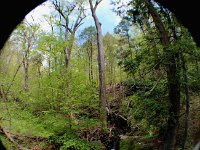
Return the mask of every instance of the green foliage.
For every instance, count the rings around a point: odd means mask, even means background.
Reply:
[[[120,150],[130,150],[134,149],[135,150],[139,150],[141,146],[141,145],[137,143],[134,139],[129,138],[129,139],[122,140],[120,144]]]
[[[128,112],[127,116],[131,118],[130,122],[132,127],[135,128],[135,127],[137,123],[140,127],[140,131],[141,130],[149,136],[155,136],[161,134],[161,132],[165,132],[163,130],[166,126],[167,119],[169,116],[168,117],[167,89],[166,85],[165,80],[160,81],[159,85],[151,92],[150,93],[151,88],[156,83],[153,81],[140,82],[136,82],[132,79],[131,79],[124,81],[125,91],[129,97],[128,96],[127,101],[124,101],[124,105],[123,112]],[[129,106],[128,111],[127,108],[127,102]]]
[[[89,41],[91,43],[96,43],[96,36],[97,32],[95,27],[94,26],[90,26],[86,28],[81,32],[80,37],[81,39],[85,41]]]
[[[24,106],[23,110],[21,105],[12,103],[6,104],[1,103],[1,107],[2,105],[4,109],[1,109],[1,113],[0,118],[2,118],[3,122],[2,124],[7,128],[4,129],[8,130],[8,129],[13,133],[17,134],[18,133],[31,136],[38,136],[47,137],[53,133],[48,132],[50,131],[45,130],[43,123],[41,123],[40,118],[33,116],[31,112],[28,107],[29,106]],[[7,106],[7,110],[6,108]]]
[[[90,127],[96,127],[101,125],[100,115],[99,90],[99,75],[98,71],[96,31],[95,27],[91,26],[84,29],[78,38],[69,32],[68,43],[62,27],[65,18],[59,19],[55,14],[55,18],[46,16],[46,20],[52,28],[50,32],[40,30],[39,26],[36,23],[31,26],[25,22],[18,27],[9,40],[1,54],[0,65],[0,117],[2,126],[8,131],[12,133],[17,133],[29,136],[39,136],[48,138],[48,144],[54,145],[56,149],[90,150],[95,149],[101,149],[100,144],[90,142],[81,138],[78,134],[83,130],[87,132]],[[168,11],[160,9],[159,5],[155,8],[160,14],[165,28],[169,30],[170,44],[164,48],[160,41],[160,36],[144,2],[140,0],[136,0],[129,3],[128,12],[116,28],[114,35],[107,33],[103,38],[105,54],[106,78],[108,92],[107,96],[108,102],[116,108],[111,108],[111,112],[122,114],[122,117],[126,118],[131,127],[130,136],[140,136],[146,139],[150,139],[159,136],[163,136],[166,131],[166,124],[169,117],[171,117],[168,111],[169,106],[168,101],[167,69],[166,64],[169,64],[165,50],[174,56],[184,56],[188,78],[189,91],[198,96],[200,89],[199,64],[200,56],[200,50],[196,46],[189,34],[187,30],[180,26]],[[184,113],[185,101],[185,81],[182,68],[182,61],[180,57],[176,57],[176,66],[180,72],[181,92],[181,112]],[[145,144],[134,139],[126,139],[121,141],[121,150],[146,148]],[[69,12],[70,9],[77,6],[78,1],[60,2],[62,9],[68,11],[68,16],[70,21],[76,18],[72,15],[78,15],[79,9],[73,9],[73,13]],[[31,47],[29,55],[27,59],[29,63],[28,78],[28,90],[24,90],[24,79],[25,73],[23,65],[28,43]],[[70,57],[70,65],[67,69],[65,66],[65,48],[73,45],[73,49]],[[14,149],[11,143],[1,136],[0,137],[6,145],[11,145],[7,149]],[[7,101],[3,103],[3,92],[7,97]],[[25,143],[27,147],[31,143]],[[176,33],[174,36],[173,27]],[[172,19],[170,23],[168,19]]]
[[[0,138],[5,148],[8,149],[17,150],[17,147],[14,146],[13,143],[12,143],[7,139],[0,134]]]
[[[49,141],[50,144],[58,145],[59,149],[62,150],[72,150],[70,149],[77,150],[92,150],[97,149],[97,150],[101,148],[97,145],[91,142],[89,142],[85,140],[79,138],[77,134],[77,132],[73,131],[69,130],[71,131],[66,131],[63,135],[59,136],[51,136],[48,141]]]

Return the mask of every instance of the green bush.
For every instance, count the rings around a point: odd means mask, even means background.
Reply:
[[[98,145],[93,143],[80,138],[79,137],[75,131],[68,131],[70,130],[66,131],[63,135],[55,135],[50,137],[48,141],[49,141],[50,144],[57,145],[57,148],[58,146],[60,150],[95,150],[93,149],[97,150],[100,149],[100,145],[99,147]]]

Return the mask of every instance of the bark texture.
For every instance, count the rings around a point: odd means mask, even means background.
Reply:
[[[100,23],[98,18],[96,14],[96,9],[98,5],[102,0],[96,2],[95,6],[93,6],[92,1],[93,0],[89,0],[90,6],[90,7],[94,21],[95,21],[95,25],[97,30],[97,38],[98,54],[98,58],[99,74],[99,97],[101,104],[103,108],[102,107],[103,113],[103,117],[104,123],[106,123],[107,117],[107,106],[106,93],[106,89],[105,72],[104,55],[103,38],[101,27],[101,23]]]

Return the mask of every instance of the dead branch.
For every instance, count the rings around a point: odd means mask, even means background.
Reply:
[[[6,132],[2,126],[0,124],[0,131],[4,137],[5,137],[11,142],[19,149],[17,150],[24,150],[27,148],[25,148],[20,145],[15,141],[14,140],[10,135],[10,134]]]
[[[27,135],[15,134],[12,133],[12,137],[19,140],[23,141],[25,139],[33,140],[36,141],[40,141],[38,142],[42,141],[46,141],[48,139],[44,137],[34,136]]]
[[[151,89],[149,94],[153,93],[152,92],[158,84],[162,78],[164,74],[163,72],[161,75],[154,86],[151,88],[153,89]]]
[[[16,71],[15,72],[15,73],[11,82],[8,88],[9,89],[7,89],[5,94],[7,95],[15,79],[20,68],[23,62],[23,60],[19,65]]]

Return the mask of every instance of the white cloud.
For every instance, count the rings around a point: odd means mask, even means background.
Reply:
[[[27,17],[25,17],[28,22],[32,22],[39,23],[41,25],[42,29],[43,29],[48,31],[50,28],[49,24],[44,20],[43,15],[49,15],[51,10],[50,8],[50,4],[49,1],[47,1],[43,3],[37,7],[28,14],[25,16]]]
[[[102,24],[102,30],[104,34],[107,32],[108,32],[112,33],[115,26],[119,23],[121,19],[120,17],[116,15],[116,13],[112,11],[113,7],[110,3],[111,1],[111,0],[103,0],[99,5],[97,9],[97,16],[98,16],[100,21]],[[47,15],[51,13],[50,3],[48,0],[41,5],[37,7],[29,13],[26,17],[27,20],[31,22],[35,22],[41,24],[42,29],[46,30],[50,30],[50,27],[48,23],[44,20],[43,15]],[[90,13],[89,6],[87,6],[87,10],[88,14],[86,19],[84,21],[85,24],[81,26],[81,28],[88,27],[86,26],[94,25],[94,22],[92,17]],[[129,0],[124,0],[127,1]],[[78,29],[81,30],[83,29]]]

